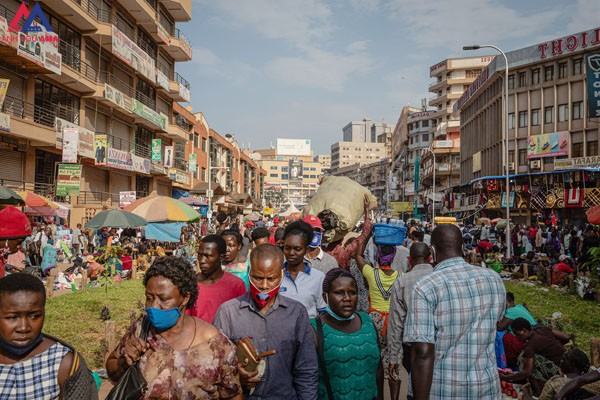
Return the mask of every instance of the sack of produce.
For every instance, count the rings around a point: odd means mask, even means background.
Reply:
[[[364,198],[368,195],[370,202],[370,209],[377,208],[377,200],[368,189],[347,177],[326,176],[322,180],[319,188],[309,201],[303,210],[303,215],[316,215],[321,219],[325,231],[324,238],[330,243],[341,239],[349,231],[354,228],[363,215],[364,211]]]

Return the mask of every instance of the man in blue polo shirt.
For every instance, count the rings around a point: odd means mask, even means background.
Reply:
[[[313,229],[309,224],[303,221],[297,221],[290,224],[285,228],[283,249],[286,260],[284,264],[284,277],[281,284],[280,293],[284,296],[294,299],[303,304],[307,311],[310,318],[315,318],[318,314],[318,312],[326,307],[322,293],[322,285],[324,278],[323,272],[311,267],[310,263],[304,259],[308,248],[308,244],[312,241]]]

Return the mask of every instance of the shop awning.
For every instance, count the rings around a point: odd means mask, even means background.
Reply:
[[[558,170],[552,171],[538,172],[528,173],[510,174],[508,175],[509,179],[521,177],[546,175],[553,174],[561,174],[580,171],[585,172],[600,172],[600,168],[576,168],[572,169]],[[506,179],[506,175],[497,175],[495,176],[487,176],[476,178],[470,181],[469,184],[484,180],[501,179]]]

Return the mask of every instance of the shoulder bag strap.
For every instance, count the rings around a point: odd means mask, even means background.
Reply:
[[[326,365],[324,357],[324,339],[323,328],[321,318],[319,314],[316,319],[317,332],[317,350],[319,362],[321,365],[321,369],[324,383],[327,394],[328,400],[334,400],[333,395],[332,389],[330,383]]]

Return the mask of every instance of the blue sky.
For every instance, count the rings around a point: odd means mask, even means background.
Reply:
[[[178,64],[177,69],[192,85],[192,103],[194,110],[204,112],[210,126],[222,134],[231,133],[243,147],[266,148],[279,137],[312,139],[314,153],[329,153],[330,145],[341,139],[341,128],[349,121],[368,117],[395,125],[400,110],[405,104],[420,105],[420,98],[433,96],[427,90],[430,66],[446,58],[488,53],[462,53],[462,44],[492,42],[507,51],[594,27],[599,26],[600,4],[595,0],[508,0],[502,1],[480,0],[193,0],[193,20],[180,26],[193,45],[193,61]]]

